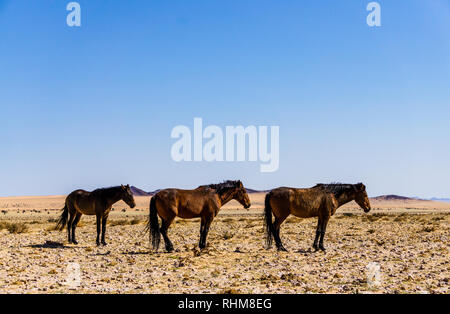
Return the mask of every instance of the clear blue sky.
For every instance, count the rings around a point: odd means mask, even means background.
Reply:
[[[450,2],[446,0],[411,0],[379,1],[382,7],[382,28],[369,28],[366,23],[368,0],[327,1],[297,0],[137,1],[78,1],[82,9],[82,27],[73,29],[66,25],[66,0],[0,0],[0,196],[63,194],[77,188],[87,189],[129,183],[147,190],[168,187],[187,188],[228,179],[242,179],[247,187],[262,189],[284,186],[307,187],[319,182],[365,182],[370,195],[393,193],[410,196],[449,196],[450,152]],[[276,173],[259,173],[259,163],[174,163],[170,157],[172,127],[181,124],[192,126],[194,117],[202,117],[205,125],[280,125],[280,167]]]

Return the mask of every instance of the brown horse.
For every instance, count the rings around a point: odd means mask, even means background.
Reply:
[[[100,246],[100,230],[102,231],[101,244],[107,245],[105,239],[106,225],[108,216],[113,204],[121,200],[122,200],[133,209],[136,205],[129,185],[126,186],[122,185],[121,186],[94,190],[93,192],[89,192],[82,190],[77,190],[69,194],[66,199],[64,208],[57,226],[57,228],[62,232],[67,222],[68,236],[68,243],[78,244],[75,235],[75,229],[82,215],[96,215],[97,233],[96,244]],[[70,213],[70,219],[68,217]]]
[[[147,228],[150,232],[150,240],[154,250],[158,250],[160,242],[160,235],[162,234],[165,244],[166,249],[169,253],[173,251],[173,245],[170,240],[167,233],[170,226],[176,216],[186,219],[201,218],[201,222],[199,248],[203,250],[206,246],[206,239],[211,224],[214,218],[218,213],[221,207],[233,199],[237,200],[241,204],[247,209],[251,206],[249,197],[241,181],[227,181],[220,184],[213,184],[199,187],[193,190],[169,189],[162,190],[152,197],[150,204],[150,210]],[[159,225],[158,216],[162,219],[161,228]]]
[[[340,206],[354,200],[367,214],[371,208],[364,184],[359,183],[354,185],[350,184],[320,184],[308,189],[300,189],[283,187],[272,190],[266,195],[265,202],[265,218],[267,247],[270,248],[272,243],[272,235],[275,240],[278,251],[286,251],[281,241],[280,234],[280,226],[290,214],[302,218],[318,217],[318,223],[313,248],[317,251],[319,248],[325,252],[325,248],[323,242],[327,224],[330,218]],[[276,218],[272,224],[272,212]],[[320,240],[318,245],[319,236]]]

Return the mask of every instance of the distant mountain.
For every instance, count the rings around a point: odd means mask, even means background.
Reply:
[[[134,186],[131,186],[131,190],[134,196],[152,196],[159,192],[160,190],[160,189],[153,191],[147,192]],[[261,191],[247,188],[247,193],[251,194],[256,193],[266,193],[269,191]]]
[[[414,200],[418,200],[417,198],[413,198],[396,195],[383,195],[381,196],[375,197],[371,198],[371,199],[379,201],[403,201]]]
[[[267,193],[270,191],[268,190],[257,190],[246,188],[247,193],[251,194],[258,193]]]
[[[153,195],[149,193],[144,191],[143,190],[138,188],[134,186],[131,186],[131,190],[134,196],[149,196]]]
[[[407,197],[395,195],[382,195],[384,196],[380,196],[372,198],[370,199],[381,201],[428,201],[445,202],[449,202],[450,204],[450,198],[438,198],[434,197],[434,198],[427,199],[416,197]]]

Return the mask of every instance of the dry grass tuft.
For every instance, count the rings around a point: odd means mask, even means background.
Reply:
[[[422,232],[427,232],[427,233],[436,231],[436,228],[433,226],[428,226],[424,227],[421,231]]]
[[[241,292],[239,290],[231,288],[226,288],[228,289],[224,289],[218,294],[241,294]]]
[[[6,229],[7,230],[11,233],[15,234],[19,234],[28,232],[29,230],[29,228],[27,224],[21,222],[19,223],[14,223],[0,222],[0,230]]]
[[[234,234],[233,233],[229,231],[225,231],[222,236],[222,237],[224,240],[228,240],[234,237]]]

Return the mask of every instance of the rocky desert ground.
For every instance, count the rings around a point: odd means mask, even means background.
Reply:
[[[289,252],[278,253],[275,249],[265,250],[262,215],[264,194],[252,194],[252,210],[244,211],[238,203],[232,202],[225,207],[213,223],[209,236],[209,247],[200,253],[197,248],[200,227],[198,220],[176,220],[169,232],[177,252],[165,253],[163,244],[157,254],[149,249],[148,234],[143,233],[147,217],[149,197],[137,197],[137,209],[127,209],[124,203],[118,203],[111,214],[107,231],[108,246],[96,247],[95,242],[95,227],[93,217],[83,216],[77,231],[79,245],[69,245],[66,241],[66,233],[53,230],[64,201],[64,196],[45,197],[0,198],[0,293],[290,293],[449,293],[450,281],[449,229],[450,225],[450,204],[424,201],[406,201],[372,200],[373,211],[366,215],[356,208],[356,204],[350,204],[339,210],[330,222],[325,240],[327,252],[314,252],[310,249],[317,220],[289,218],[282,228],[282,237]]]

